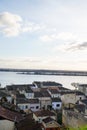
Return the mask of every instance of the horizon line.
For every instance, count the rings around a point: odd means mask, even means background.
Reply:
[[[66,70],[62,69],[35,69],[23,68],[2,68],[1,66],[0,71],[10,70],[10,71],[14,70],[13,71],[19,70],[20,71],[25,71],[23,70],[28,71],[30,70],[31,71],[59,71],[72,72],[84,72],[82,73],[87,72],[87,70],[68,70],[64,69]]]

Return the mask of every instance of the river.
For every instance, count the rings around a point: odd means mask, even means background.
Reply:
[[[58,76],[52,75],[32,75],[18,74],[15,72],[0,72],[0,79],[1,87],[5,87],[6,85],[17,84],[30,84],[34,81],[54,81],[62,84],[63,86],[63,87],[71,89],[75,89],[74,88],[71,84],[72,82],[79,83],[87,83],[87,76],[62,76],[56,75]]]

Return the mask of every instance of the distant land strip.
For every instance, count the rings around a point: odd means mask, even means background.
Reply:
[[[70,71],[66,70],[52,70],[38,69],[18,69],[4,68],[0,68],[0,71],[3,72],[17,72],[17,74],[24,74],[28,75],[26,74],[33,75],[59,75],[72,76],[87,76],[87,71],[72,71],[68,70]]]

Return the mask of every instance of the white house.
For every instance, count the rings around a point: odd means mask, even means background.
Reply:
[[[17,106],[22,110],[26,112],[29,110],[29,103],[27,99],[24,99],[20,98],[22,99],[17,99],[16,102]]]
[[[48,91],[52,98],[56,98],[61,96],[60,91],[59,93],[58,88],[52,87],[51,86],[48,90]]]
[[[58,110],[56,109],[60,110],[62,107],[62,102],[60,98],[52,98],[52,107],[54,110]]]
[[[24,94],[27,99],[31,99],[34,98],[34,93],[31,88],[27,88],[29,89],[26,89]]]
[[[26,111],[24,112],[29,112],[29,110],[34,111],[38,111],[40,108],[40,104],[38,99],[18,99],[17,101],[17,105],[20,109]]]
[[[38,99],[31,99],[27,100],[29,101],[29,109],[33,111],[34,112],[40,110],[40,103]]]

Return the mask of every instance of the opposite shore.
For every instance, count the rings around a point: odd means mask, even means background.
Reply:
[[[17,72],[17,74],[23,74],[36,75],[59,75],[72,76],[87,76],[87,71],[72,71],[68,70],[70,71],[66,70],[47,70],[43,69],[45,70],[41,69],[18,69],[4,68],[0,68],[0,71],[5,72]]]

